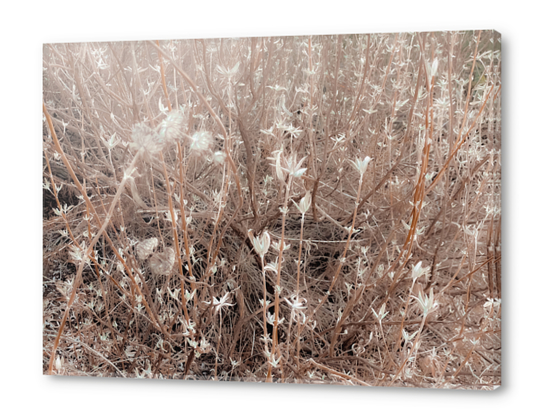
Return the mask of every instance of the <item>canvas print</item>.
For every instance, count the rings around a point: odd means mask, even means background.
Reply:
[[[492,390],[501,384],[501,37],[493,30],[420,33],[395,33],[49,44],[43,46],[43,373],[52,375]]]

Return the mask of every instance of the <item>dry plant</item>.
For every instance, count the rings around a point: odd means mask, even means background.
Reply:
[[[500,110],[500,34],[491,31],[63,44],[43,46],[43,171],[44,193],[43,370],[47,374],[226,380],[477,389],[493,389],[500,384]]]

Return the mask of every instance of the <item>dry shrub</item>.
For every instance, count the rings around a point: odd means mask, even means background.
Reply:
[[[500,35],[493,31],[459,32],[71,44],[44,46],[44,371],[52,374],[297,382],[492,389],[500,382]]]

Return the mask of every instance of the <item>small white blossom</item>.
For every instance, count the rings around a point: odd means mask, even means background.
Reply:
[[[287,157],[282,158],[283,149],[272,152],[272,154],[276,156],[268,159],[275,161],[274,165],[276,170],[277,178],[281,181],[285,181],[287,174],[295,178],[299,178],[306,172],[307,168],[302,168],[302,165],[306,157],[302,158],[299,162],[296,162],[296,157],[294,156]]]
[[[287,303],[292,309],[292,313],[295,320],[300,315],[302,318],[302,323],[304,323],[306,319],[306,315],[302,311],[308,307],[306,305],[307,301],[305,298],[301,298],[295,294],[291,296],[291,301],[286,298],[285,300]]]
[[[294,202],[294,204],[302,214],[303,216],[308,211],[311,205],[311,200],[312,200],[310,192],[306,192],[308,193],[300,200],[299,205]]]
[[[214,309],[216,313],[220,312],[223,307],[228,306],[233,306],[233,304],[228,303],[229,297],[229,292],[226,292],[226,293],[222,298],[218,299],[215,297],[213,297],[213,303]],[[210,304],[210,302],[206,302],[204,303]]]
[[[419,331],[415,331],[413,334],[409,335],[403,328],[402,333],[403,338],[406,342],[410,342],[415,337],[418,332]]]
[[[273,242],[272,247],[278,252],[280,252],[280,242]],[[291,245],[292,244],[285,245],[287,244],[284,244],[283,249],[283,251],[286,251],[290,249]]]
[[[264,268],[264,270],[268,271],[272,271],[276,273],[278,272],[278,256],[277,259],[276,258],[275,262],[269,262]]]
[[[82,247],[81,248],[74,245],[72,246],[70,251],[69,252],[70,255],[73,260],[77,262],[81,261],[85,263],[86,264],[90,264],[90,262],[89,258],[86,254],[86,243],[81,243]]]
[[[360,158],[356,158],[355,162],[351,161],[355,169],[359,171],[362,178],[367,169],[369,163],[372,159],[367,156],[362,161]]]
[[[256,252],[262,259],[268,251],[271,241],[269,233],[267,231],[258,237],[254,237],[251,230],[248,231],[250,237]]]
[[[423,268],[422,266],[422,262],[420,261],[414,266],[412,270],[412,274],[413,280],[415,280],[420,277],[426,275],[429,270],[429,267]]]
[[[108,150],[111,150],[120,143],[121,139],[116,137],[116,133],[114,133],[109,139],[108,141],[103,140]]]
[[[372,308],[371,309],[373,313],[379,322],[381,322],[386,316],[389,312],[387,312],[385,311],[386,307],[386,303],[384,303],[381,307],[378,313]]]
[[[224,76],[229,79],[232,79],[238,71],[240,64],[238,61],[232,68],[228,68],[217,65],[217,71]]]
[[[276,360],[274,353],[270,359],[270,364],[275,368],[279,365],[280,359],[281,361],[282,356],[279,356],[278,360],[277,358]]]
[[[438,308],[438,304],[434,300],[433,290],[431,287],[429,297],[421,292],[420,292],[418,297],[412,296],[418,303],[419,308],[422,310],[424,317]]]
[[[271,314],[270,312],[267,312],[267,322],[270,324],[274,324],[275,320],[275,314]],[[285,319],[283,318],[281,318],[277,320],[277,324],[279,324],[279,325],[283,323]]]
[[[275,157],[273,158],[267,158],[275,161],[275,164],[274,164],[277,177],[278,180],[283,181],[285,180],[285,174],[282,168],[281,159],[282,150],[278,150],[271,153],[275,155]]]

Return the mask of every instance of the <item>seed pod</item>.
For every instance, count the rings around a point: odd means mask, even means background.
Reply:
[[[166,247],[163,253],[157,253],[153,255],[149,261],[149,265],[153,274],[160,275],[167,275],[171,274],[174,265],[175,259],[175,251],[170,247]]]
[[[154,237],[142,241],[137,244],[136,249],[137,255],[140,260],[145,260],[152,254],[153,254],[155,249],[158,245],[158,239]]]

